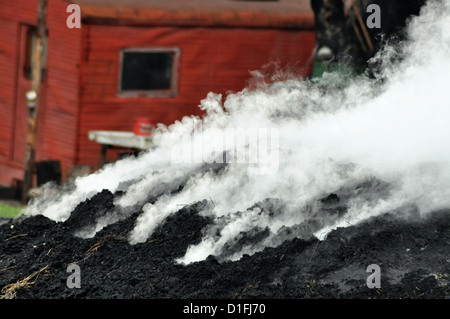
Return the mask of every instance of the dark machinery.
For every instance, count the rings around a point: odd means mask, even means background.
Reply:
[[[418,15],[426,0],[311,0],[311,4],[315,17],[317,43],[312,77],[320,77],[324,71],[332,71],[344,67],[358,73],[362,72],[367,69],[367,63],[383,45],[387,41],[393,42],[402,40],[405,36],[404,29],[409,18],[414,15]],[[374,3],[379,9],[379,24],[375,27],[368,25],[367,21],[374,13],[369,10]]]

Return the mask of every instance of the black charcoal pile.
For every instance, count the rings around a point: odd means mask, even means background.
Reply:
[[[331,231],[323,241],[316,238],[302,239],[294,236],[299,227],[289,227],[283,230],[294,234],[276,247],[269,247],[250,256],[246,255],[235,261],[219,260],[212,255],[203,261],[183,265],[174,261],[183,256],[190,245],[200,243],[202,232],[212,221],[198,213],[201,204],[186,206],[167,219],[145,242],[131,245],[128,240],[128,234],[134,227],[139,210],[125,218],[102,229],[92,238],[81,238],[76,234],[114,206],[114,193],[104,190],[88,200],[79,204],[66,221],[57,223],[41,215],[16,219],[0,225],[0,288],[2,298],[78,299],[93,298],[247,298],[448,298],[448,286],[450,271],[450,211],[437,211],[423,218],[404,220],[388,213],[357,224]],[[256,244],[266,237],[267,230],[256,229],[241,236],[235,247],[229,247],[229,254],[240,245]],[[80,277],[79,288],[67,284],[72,273],[67,271],[70,264],[78,264]],[[379,265],[381,282],[371,281],[372,288],[368,287],[367,278],[373,274],[366,269],[373,264]],[[323,205],[335,205],[340,199],[339,194],[331,194],[322,200]]]

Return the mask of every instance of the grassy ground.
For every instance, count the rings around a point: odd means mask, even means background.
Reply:
[[[24,207],[23,206],[9,205],[4,203],[0,203],[0,217],[5,218],[13,218],[18,216],[19,214],[20,216],[21,211]]]

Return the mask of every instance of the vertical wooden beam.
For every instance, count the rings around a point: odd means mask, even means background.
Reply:
[[[48,0],[39,0],[38,11],[37,32],[32,54],[32,71],[31,90],[35,92],[36,98],[31,105],[27,100],[29,108],[28,125],[25,165],[25,172],[22,193],[22,201],[25,205],[28,199],[28,191],[32,188],[35,164],[35,157],[36,141],[37,127],[38,111],[40,99],[42,76],[42,72],[44,64],[44,53],[46,52],[47,44],[46,34],[47,32],[46,22],[47,10],[47,4]]]
[[[355,0],[351,0],[351,5],[353,8],[363,34],[366,41],[366,43],[370,52],[374,52],[374,46],[371,39],[366,26],[362,18],[362,16],[358,7],[355,2]]]

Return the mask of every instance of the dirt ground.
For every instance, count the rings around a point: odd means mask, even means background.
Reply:
[[[274,248],[267,248],[251,256],[246,255],[237,261],[219,262],[214,256],[185,266],[175,263],[175,259],[184,255],[188,246],[201,241],[202,229],[212,221],[199,215],[196,205],[184,207],[160,226],[146,242],[133,245],[128,244],[128,233],[134,226],[139,210],[127,218],[103,228],[94,238],[83,239],[73,235],[79,230],[89,226],[93,221],[113,207],[114,194],[104,190],[78,206],[66,222],[57,223],[41,215],[4,222],[0,227],[0,288],[2,298],[76,299],[145,298],[202,298],[206,299],[227,298],[271,298],[322,298],[326,299],[345,298],[355,299],[380,298],[402,299],[406,298],[449,299],[450,249],[450,210],[431,213],[426,219],[402,220],[388,214],[367,220],[359,224],[334,230],[323,240],[293,238]],[[75,262],[80,268],[81,288],[69,288],[67,266]],[[368,288],[366,280],[372,274],[366,271],[373,263],[380,267],[380,288]],[[264,236],[264,229],[242,238],[246,243],[261,240]]]

